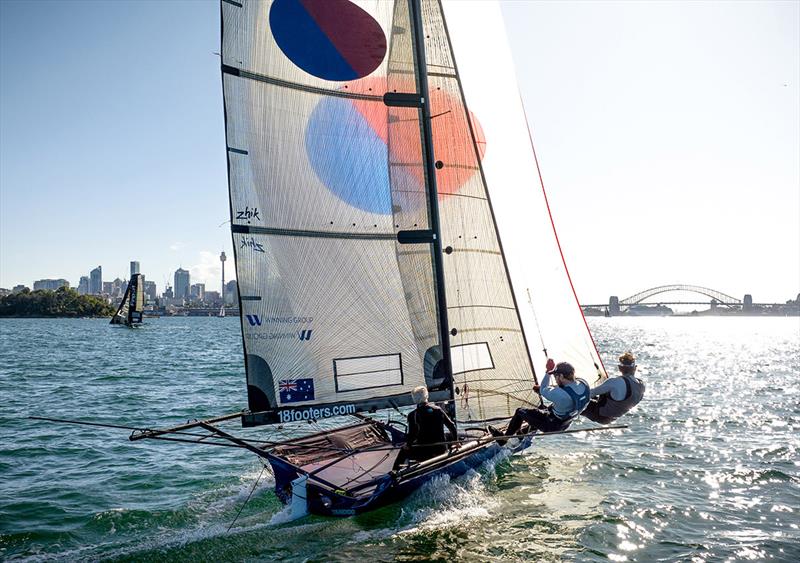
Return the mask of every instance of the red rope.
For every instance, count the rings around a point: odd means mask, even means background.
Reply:
[[[520,93],[520,101],[522,108],[531,147],[533,153],[543,195],[545,201],[548,214],[559,252],[570,286],[572,293],[581,316],[603,370],[607,374],[598,349],[590,330],[588,324],[584,315],[567,266],[554,222],[544,184],[542,175],[532,137],[531,128],[528,121],[527,115],[522,98]]]

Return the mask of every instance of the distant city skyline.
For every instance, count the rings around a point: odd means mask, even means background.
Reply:
[[[739,297],[749,292],[757,302],[778,302],[795,297],[800,287],[800,5],[796,2],[509,2],[502,4],[509,41],[556,227],[579,301],[592,303],[630,295],[661,284],[694,284]],[[209,291],[220,287],[220,251],[228,255],[227,275],[233,277],[234,255],[230,233],[224,122],[219,63],[219,5],[218,1],[171,2],[15,1],[0,1],[0,288],[65,277],[73,286],[99,264],[105,278],[126,278],[131,260],[140,261],[142,274],[163,288],[180,266]]]
[[[100,275],[100,280],[104,283],[111,279],[110,274],[103,274],[103,268],[101,264],[89,272],[90,276],[81,275],[77,283],[72,281],[67,278],[54,276],[36,279],[32,283],[18,282],[7,288],[7,290],[20,285],[32,288],[39,282],[56,282],[63,281],[67,282],[68,286],[76,289],[80,286],[83,279],[90,280],[92,272],[97,271]],[[172,278],[165,283],[158,284],[164,287],[176,287],[175,279],[179,272],[187,273],[189,282],[187,286],[187,293],[191,286],[198,285],[206,286],[206,283],[195,279],[190,270],[186,270],[179,266],[171,273],[170,278]],[[113,279],[119,279],[127,282],[134,274],[142,273],[151,283],[156,283],[156,280],[150,280],[145,272],[141,272],[140,261],[130,261],[130,275],[114,275]],[[222,288],[221,279],[215,280],[217,287]],[[236,281],[235,277],[226,280],[226,283]],[[44,287],[41,289],[54,289],[54,287]]]
[[[188,271],[192,285],[200,283],[209,288],[218,288],[212,291],[221,291],[221,267],[217,268],[218,272],[214,275],[213,268],[206,268],[205,265],[197,270],[197,274],[193,273],[192,269],[185,270],[181,264],[163,275],[161,280],[149,276],[147,271],[143,271],[141,267],[141,261],[126,260],[119,261],[128,265],[128,272],[109,273],[109,269],[105,268],[102,264],[92,268],[87,268],[85,273],[79,273],[76,279],[56,273],[42,277],[29,280],[16,280],[11,276],[5,276],[4,279],[11,279],[10,284],[0,286],[7,289],[22,285],[32,289],[37,281],[49,280],[56,281],[61,279],[66,280],[71,288],[79,289],[83,278],[87,279],[87,292],[89,292],[89,283],[91,279],[91,272],[99,267],[103,282],[111,279],[120,279],[127,282],[134,273],[142,273],[150,281],[155,283],[163,289],[167,286],[174,287],[174,276],[179,269]],[[235,271],[232,275],[228,273],[226,281],[236,281]],[[200,279],[200,275],[207,276],[210,281],[202,281],[206,278]]]

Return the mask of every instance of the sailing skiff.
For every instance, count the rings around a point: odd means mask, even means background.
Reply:
[[[161,430],[134,431],[130,439],[164,439],[241,447],[256,453],[273,467],[277,497],[319,515],[352,515],[400,498],[438,474],[459,475],[501,451],[485,425],[507,421],[518,407],[539,406],[534,363],[543,365],[548,355],[574,364],[580,376],[598,383],[607,377],[575,296],[560,250],[518,94],[498,5],[494,2],[441,2],[437,0],[221,0],[222,38],[221,56],[232,233],[236,259],[249,408],[244,412]],[[404,425],[382,415],[411,405],[410,390],[422,384],[459,425],[459,435],[446,454],[392,472],[393,463],[406,438]],[[244,439],[222,429],[219,423],[240,417],[244,427],[271,425],[294,429],[295,438],[276,441]],[[326,430],[305,436],[308,423],[330,418]],[[526,334],[539,333],[543,351],[529,350]],[[512,450],[531,446],[526,435]],[[526,296],[530,308],[517,307]]]
[[[486,425],[506,423],[518,408],[542,405],[534,365],[544,365],[548,357],[570,362],[580,376],[595,386],[607,378],[567,272],[518,91],[498,4],[494,1],[386,0],[221,0],[222,39],[221,58],[232,235],[235,251],[248,400],[247,410],[158,430],[53,419],[44,420],[132,429],[131,440],[152,439],[241,448],[254,452],[274,470],[276,496],[302,512],[339,516],[361,513],[400,498],[439,474],[460,475],[502,451]],[[422,385],[458,424],[458,436],[441,456],[391,470],[406,436],[405,419],[392,420],[392,414],[412,405],[410,390]],[[268,430],[256,438],[232,435],[222,424],[239,418],[243,427]],[[518,452],[532,445],[528,433],[505,448]],[[130,307],[140,296],[133,279],[122,305]],[[529,347],[532,335],[539,335],[540,351]]]
[[[144,276],[141,274],[133,274],[127,286],[121,302],[116,312],[109,323],[112,325],[122,325],[132,328],[139,327],[142,323],[144,304]]]

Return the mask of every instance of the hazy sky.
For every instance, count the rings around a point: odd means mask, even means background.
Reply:
[[[605,302],[612,293],[624,297],[653,286],[676,283],[706,286],[737,296],[752,292],[756,301],[784,301],[800,292],[800,2],[536,2],[514,1],[503,6],[521,88],[561,241],[581,302]],[[0,288],[63,276],[72,283],[100,263],[106,280],[127,276],[129,260],[140,260],[143,272],[160,287],[180,265],[210,289],[218,289],[220,250],[232,257],[228,205],[219,57],[219,6],[216,1],[56,2],[2,0],[0,14]]]

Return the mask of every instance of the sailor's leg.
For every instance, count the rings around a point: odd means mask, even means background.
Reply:
[[[588,419],[600,424],[609,424],[615,421],[615,418],[603,416],[600,413],[600,409],[602,405],[602,402],[595,399],[589,402],[587,407],[581,414]]]
[[[550,431],[550,427],[552,426],[552,416],[548,410],[538,409],[527,409],[526,416],[526,421],[530,425],[529,432],[536,430],[545,432]]]
[[[592,399],[589,403],[586,408],[581,414],[585,417],[595,422],[599,416],[599,403],[597,399]]]
[[[399,450],[397,457],[393,465],[393,470],[397,470],[400,466],[408,460],[408,456],[409,450],[404,447]]]
[[[528,421],[530,411],[535,409],[531,409],[517,408],[515,413],[510,422],[505,432],[505,436],[510,436],[516,434],[519,430],[524,422]]]

